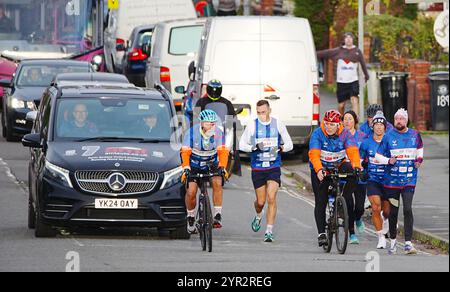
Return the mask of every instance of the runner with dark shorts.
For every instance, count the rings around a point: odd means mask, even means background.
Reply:
[[[293,150],[293,144],[286,127],[278,120],[270,116],[271,112],[269,103],[265,100],[262,100],[257,103],[257,112],[258,118],[248,124],[240,141],[240,150],[251,154],[252,179],[256,194],[256,199],[254,206],[256,213],[251,225],[254,232],[260,231],[263,210],[267,199],[268,202],[267,217],[267,226],[264,242],[274,242],[273,227],[277,211],[276,196],[281,185],[281,152],[287,152]]]

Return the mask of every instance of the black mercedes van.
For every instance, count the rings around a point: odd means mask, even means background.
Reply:
[[[86,78],[55,83],[45,91],[38,111],[29,113],[26,118],[34,121],[32,133],[23,137],[22,144],[30,149],[31,157],[29,165],[29,228],[35,228],[35,237],[51,237],[56,235],[59,229],[81,226],[103,227],[108,226],[131,226],[153,227],[170,230],[171,237],[177,239],[189,239],[186,229],[185,191],[180,181],[182,171],[179,152],[180,146],[176,133],[178,123],[174,106],[169,94],[164,88],[144,89],[115,81],[107,82],[108,77],[104,74],[96,81],[96,73],[92,73]]]

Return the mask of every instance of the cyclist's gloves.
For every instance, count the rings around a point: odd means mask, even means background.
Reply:
[[[225,180],[228,180],[229,176],[229,175],[226,169],[222,167],[221,166],[218,170],[218,174]]]
[[[183,171],[181,178],[181,180],[182,184],[186,184],[188,183],[191,172],[191,171],[189,168],[185,168]]]

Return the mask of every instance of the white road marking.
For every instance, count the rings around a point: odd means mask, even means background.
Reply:
[[[24,194],[27,194],[23,187],[22,186],[19,179],[13,174],[11,169],[7,163],[0,157],[0,169],[4,171],[8,178],[15,184],[19,187]]]

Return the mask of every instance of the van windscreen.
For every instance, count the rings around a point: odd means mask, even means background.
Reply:
[[[171,30],[169,44],[169,54],[174,55],[186,55],[190,53],[197,53],[199,48],[200,42],[201,37],[203,29],[203,25],[198,25],[196,26],[189,26],[172,28]]]

